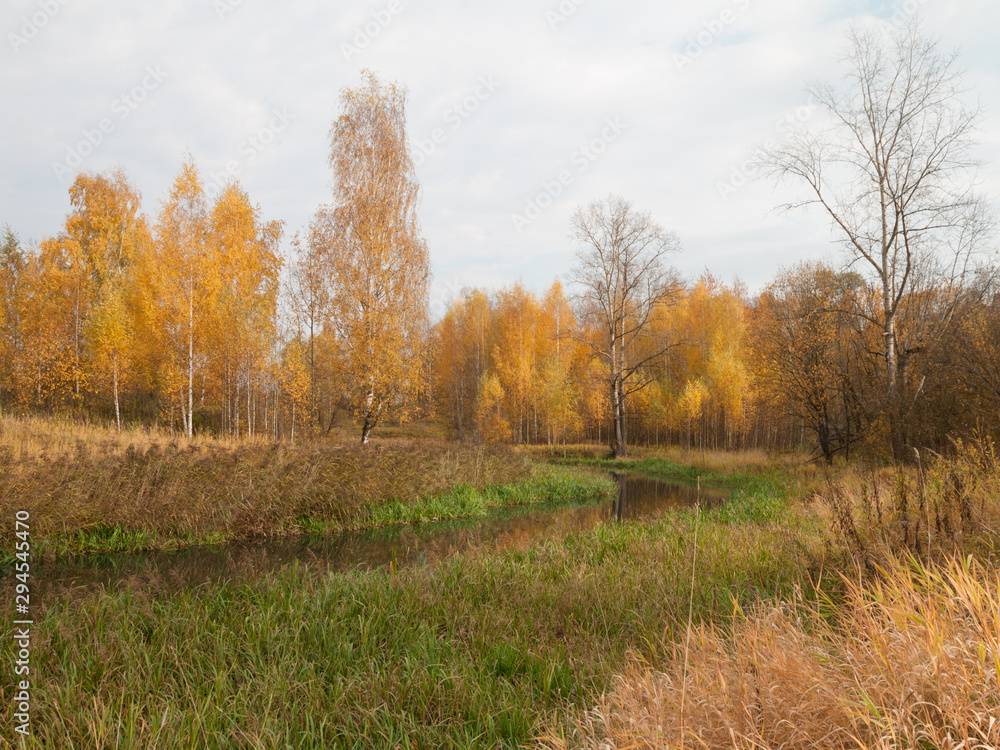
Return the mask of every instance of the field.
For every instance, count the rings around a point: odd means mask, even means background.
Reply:
[[[98,595],[82,591],[34,605],[32,737],[24,747],[619,747],[994,747],[1000,740],[1000,563],[996,547],[1000,502],[1000,463],[990,445],[958,446],[954,456],[903,470],[838,466],[829,475],[798,457],[650,450],[610,463],[594,446],[577,446],[550,462],[546,450],[491,450],[430,439],[397,438],[366,452],[352,446],[191,443],[154,435],[116,435],[29,421],[3,421],[4,517],[30,503],[33,539],[48,557],[116,547],[110,529],[134,545],[186,545],[198,540],[300,533],[307,526],[329,530],[457,515],[482,516],[496,507],[610,492],[604,469],[627,467],[647,475],[729,488],[732,500],[718,509],[676,509],[649,523],[610,523],[515,550],[469,549],[437,564],[319,575],[299,564],[252,581],[178,589],[119,585]],[[3,670],[0,699],[12,703],[13,675]],[[171,517],[194,494],[187,516]]]

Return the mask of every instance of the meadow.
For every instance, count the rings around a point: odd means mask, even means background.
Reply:
[[[902,469],[839,466],[828,473],[799,457],[648,449],[610,463],[594,446],[577,446],[556,458],[543,449],[505,451],[421,440],[364,451],[317,446],[235,445],[97,433],[82,446],[36,423],[4,424],[4,471],[16,467],[17,493],[5,482],[5,503],[27,498],[27,488],[51,487],[32,509],[33,522],[54,540],[73,538],[40,517],[82,519],[88,503],[117,487],[147,487],[147,503],[180,504],[184,487],[205,486],[201,502],[243,496],[258,507],[278,491],[268,533],[298,528],[303,507],[328,508],[309,517],[333,530],[367,519],[376,524],[416,521],[453,511],[474,516],[503,505],[610,491],[604,469],[625,467],[653,476],[728,487],[732,498],[719,509],[675,509],[652,521],[614,523],[514,550],[470,549],[435,565],[317,574],[301,564],[246,582],[221,581],[183,590],[120,584],[98,594],[81,590],[38,604],[34,613],[32,737],[23,747],[346,747],[712,747],[995,747],[1000,713],[1000,563],[996,550],[1000,462],[989,443],[958,446],[953,456]],[[202,513],[185,531],[236,535],[247,527],[229,523],[229,513]],[[109,521],[128,531],[143,515],[122,499]],[[333,482],[332,471],[381,472],[379,482]],[[315,504],[334,485],[348,487],[339,503]],[[11,702],[13,675],[0,674],[0,700]],[[292,502],[301,488],[311,488],[312,507]],[[146,514],[161,535],[163,513]],[[212,465],[221,476],[210,484],[204,474]]]

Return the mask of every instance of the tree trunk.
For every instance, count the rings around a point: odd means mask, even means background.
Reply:
[[[247,392],[246,396],[247,414],[247,437],[249,438],[253,436],[252,414],[252,394],[250,373],[248,368],[247,377]]]
[[[188,399],[187,414],[186,435],[190,438],[193,434],[193,290],[189,290],[189,325],[188,348]]]
[[[378,415],[375,407],[375,398],[374,389],[370,387],[365,402],[365,409],[361,440],[362,445],[368,445],[370,433],[376,425],[378,419]]]
[[[832,466],[833,462],[833,456],[828,419],[824,409],[824,413],[821,417],[817,432],[820,446],[827,464]]]
[[[624,368],[619,376],[618,383],[619,392],[618,397],[618,420],[617,437],[619,448],[618,455],[623,457],[627,455],[628,451],[627,449],[628,439],[626,415],[626,404],[624,386]]]
[[[118,375],[118,362],[117,349],[115,349],[113,353],[113,384],[115,411],[116,430],[120,432],[121,430],[120,407],[119,398]]]
[[[886,318],[885,347],[886,369],[886,392],[892,451],[894,461],[899,462],[904,460],[903,435],[903,429],[900,406],[895,328],[895,311],[887,311]]]
[[[620,399],[621,393],[617,383],[617,375],[612,382],[611,388],[612,404],[613,426],[614,429],[611,441],[610,448],[613,457],[616,458],[625,455],[624,437],[622,429],[622,405]]]

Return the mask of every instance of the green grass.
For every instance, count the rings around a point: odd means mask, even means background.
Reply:
[[[71,534],[57,535],[42,539],[32,539],[31,554],[34,560],[59,560],[70,556],[85,555],[104,555],[127,554],[149,551],[178,550],[195,546],[221,545],[233,541],[233,537],[222,532],[213,532],[197,534],[189,532],[174,536],[159,533],[156,529],[127,529],[117,525],[100,524],[91,529],[80,530]],[[0,554],[0,568],[13,566],[15,559],[13,551],[3,550]]]
[[[693,478],[730,488],[731,501],[710,510],[675,509],[652,523],[609,524],[517,551],[468,550],[438,564],[389,571],[316,574],[299,565],[241,584],[223,581],[178,591],[124,586],[96,595],[82,593],[36,605],[33,629],[33,738],[26,747],[246,747],[250,748],[403,747],[424,748],[521,747],[552,728],[569,726],[637,663],[676,672],[689,623],[714,623],[726,638],[757,602],[776,602],[783,613],[792,601],[834,618],[839,601],[838,574],[813,581],[817,561],[839,560],[838,554],[824,556],[830,539],[821,516],[791,501],[793,477],[777,468],[706,472],[657,458],[590,466],[634,470],[663,478]],[[584,481],[599,485],[607,480],[572,467],[537,468],[523,482],[496,482],[507,489],[471,491],[458,481],[439,506],[411,503],[433,519],[448,513],[473,517],[491,502],[505,505],[493,513],[527,513],[520,500],[573,498]],[[985,518],[995,529],[996,468],[978,489]],[[0,701],[12,702],[13,670],[0,670]],[[384,503],[371,506],[391,520],[401,512]],[[399,527],[385,526],[373,532],[391,537]]]
[[[791,480],[788,474],[777,469],[770,469],[766,471],[738,470],[712,470],[679,463],[666,458],[647,457],[634,459],[581,458],[551,459],[554,464],[562,466],[581,466],[610,471],[629,471],[666,481],[714,486],[730,490],[730,500],[711,512],[714,517],[729,523],[779,521],[787,515]]]
[[[683,464],[664,457],[620,458],[556,458],[549,459],[554,463],[560,465],[580,465],[611,471],[632,471],[660,479],[693,483],[700,481],[707,484],[733,488],[766,483],[769,479],[773,484],[781,480],[782,474],[777,470],[758,470],[736,469],[722,470],[699,467],[693,464]]]
[[[416,523],[466,517],[484,517],[494,509],[545,502],[561,503],[601,496],[609,496],[616,491],[615,483],[603,474],[535,464],[529,480],[477,488],[467,484],[459,485],[444,494],[407,503],[394,500],[376,507],[365,517],[363,525],[367,527],[407,523]]]
[[[458,484],[441,494],[376,503],[367,510],[362,509],[348,515],[318,511],[313,515],[301,515],[294,519],[277,518],[263,530],[271,535],[324,534],[394,525],[453,519],[482,517],[499,508],[542,503],[563,503],[608,496],[616,489],[614,483],[601,473],[573,468],[534,464],[524,478],[516,481],[477,487],[469,483]],[[71,532],[52,533],[39,539],[36,532],[32,531],[32,554],[37,559],[50,559],[73,555],[177,549],[198,545],[220,544],[245,537],[230,529],[171,530],[157,527],[155,518],[151,518],[147,527],[128,528],[120,524],[101,523]],[[11,566],[14,561],[14,549],[12,545],[0,553],[0,566]]]
[[[676,511],[652,524],[607,525],[514,553],[465,552],[435,567],[412,568],[396,573],[353,573],[316,576],[297,566],[245,586],[225,583],[171,593],[124,589],[96,597],[54,602],[36,616],[33,657],[37,676],[32,707],[35,746],[195,747],[516,747],[536,736],[552,717],[590,704],[634,653],[654,662],[686,623],[691,600],[695,619],[724,620],[738,605],[789,594],[804,576],[801,530],[788,522],[732,523],[718,514]],[[11,670],[0,675],[0,700],[12,696]],[[692,592],[692,563],[696,536],[698,551]]]

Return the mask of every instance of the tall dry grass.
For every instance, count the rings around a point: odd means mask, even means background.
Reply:
[[[635,460],[652,459],[662,459],[676,464],[699,469],[707,473],[725,474],[770,472],[781,469],[792,471],[802,470],[807,464],[806,457],[793,454],[769,455],[765,451],[752,449],[734,451],[684,448],[676,446],[650,446],[638,445],[629,447],[629,459]],[[610,456],[607,446],[590,443],[548,445],[534,444],[518,446],[517,449],[530,455],[541,458],[602,459]],[[814,468],[809,473],[817,473]]]
[[[660,672],[637,660],[616,679],[616,688],[595,707],[539,744],[549,748],[625,748],[866,749],[931,748],[979,750],[1000,747],[1000,573],[959,556],[930,567],[912,557],[889,563],[877,577],[845,577],[845,598],[832,614],[801,601],[758,607],[745,616],[739,612],[729,628],[708,624],[692,630],[687,654],[683,643],[675,648],[668,668]]]
[[[120,455],[130,450],[144,451],[154,446],[161,448],[172,446],[185,449],[194,446],[233,447],[245,442],[202,435],[187,438],[184,434],[151,428],[130,428],[118,431],[102,426],[65,418],[6,415],[0,418],[0,454],[17,461],[44,458],[73,457],[82,451],[107,455]],[[255,438],[252,443],[259,445],[270,441]]]
[[[838,546],[869,567],[886,556],[911,553],[926,560],[941,554],[952,554],[959,550],[992,550],[1000,528],[1000,455],[991,441],[983,440],[969,443],[955,442],[955,455],[945,458],[930,452],[914,455],[919,459],[915,466],[886,469],[867,468],[817,490],[815,496]]]
[[[524,458],[503,449],[456,445],[442,441],[395,439],[369,447],[320,441],[292,444],[259,440],[238,442],[208,438],[185,439],[161,433],[138,431],[114,432],[109,430],[48,420],[5,418],[0,421],[0,515],[10,517],[17,509],[30,512],[32,538],[37,541],[114,528],[130,532],[154,532],[162,539],[234,538],[293,532],[304,518],[343,528],[359,522],[371,506],[391,500],[405,503],[446,492],[461,484],[476,487],[513,482],[526,477],[530,469]],[[12,539],[12,526],[0,538]]]

